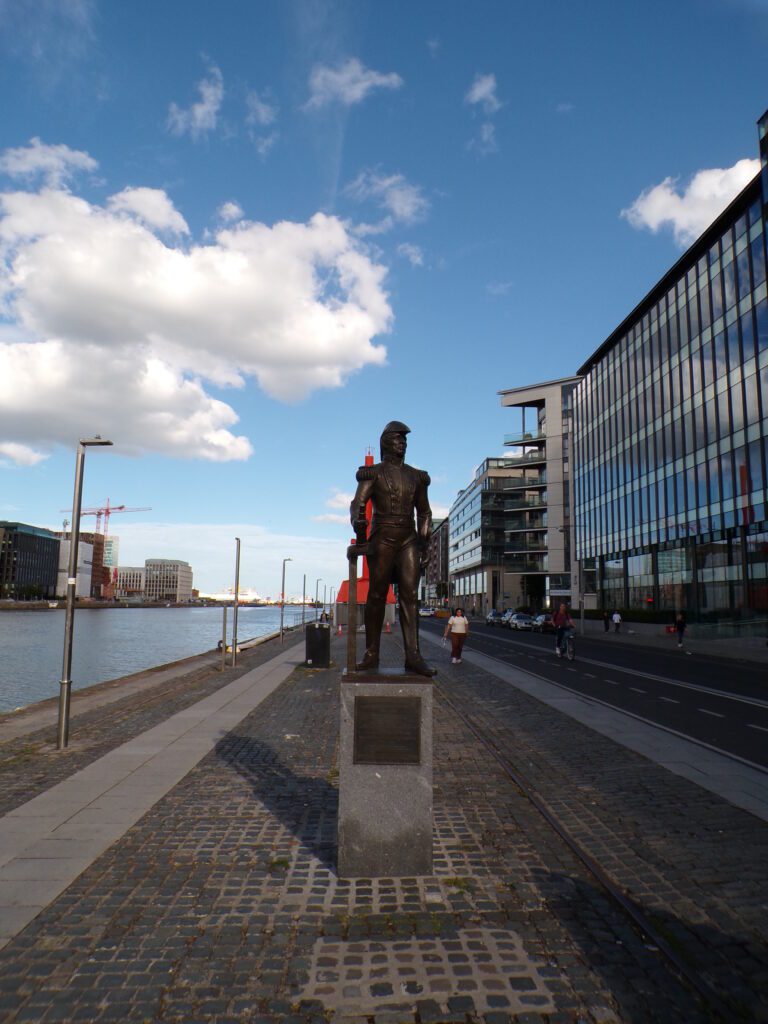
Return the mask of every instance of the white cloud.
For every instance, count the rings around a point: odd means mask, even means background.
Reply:
[[[309,79],[310,97],[304,109],[316,109],[335,102],[347,107],[363,101],[372,90],[379,89],[397,90],[404,84],[402,78],[394,72],[384,74],[367,68],[356,58],[349,58],[335,66],[317,65],[313,68]]]
[[[277,106],[270,102],[267,95],[261,96],[257,91],[249,91],[246,96],[246,103],[248,110],[246,117],[246,123],[250,125],[257,125],[261,127],[266,127],[274,123],[277,117],[278,111]]]
[[[465,102],[471,105],[479,105],[487,117],[497,112],[502,106],[496,94],[497,82],[494,74],[477,75],[465,97]]]
[[[275,144],[278,138],[278,132],[272,132],[267,135],[259,136],[254,136],[253,141],[257,151],[264,160]]]
[[[659,184],[643,191],[628,208],[621,211],[621,215],[635,228],[647,228],[655,233],[665,226],[671,226],[676,243],[682,247],[692,243],[754,177],[761,167],[757,159],[742,159],[728,169],[717,168],[701,170],[696,173],[682,192],[677,188],[677,179],[668,177]]]
[[[97,162],[86,152],[72,149],[65,145],[46,145],[37,137],[32,137],[28,146],[6,149],[0,156],[0,171],[13,178],[30,180],[42,176],[46,184],[52,187],[59,187],[76,173],[95,171],[98,166]]]
[[[345,515],[337,513],[325,513],[311,517],[313,521],[320,522],[328,522],[338,524],[350,524],[350,518],[349,514]]]
[[[306,572],[308,589],[314,597],[314,581],[320,577],[320,595],[324,584],[336,587],[346,575],[345,543],[334,537],[299,534],[281,534],[252,523],[175,523],[134,521],[120,523],[120,562],[125,565],[142,565],[147,557],[177,558],[188,561],[193,570],[195,587],[207,592],[218,592],[234,585],[234,537],[241,537],[240,589],[253,588],[265,596],[280,594],[282,559],[290,555],[293,561],[286,566],[286,595],[301,595],[302,577]]]
[[[124,213],[135,216],[148,227],[177,234],[189,234],[188,225],[164,191],[158,189],[145,187],[129,187],[108,199],[108,208],[117,213]]]
[[[409,260],[412,266],[424,266],[424,261],[423,252],[419,246],[409,243],[401,243],[397,248],[398,254]]]
[[[436,58],[441,48],[441,42],[439,38],[435,37],[431,37],[426,41],[427,48],[431,57]]]
[[[497,151],[498,147],[495,134],[495,126],[490,122],[485,122],[480,125],[477,136],[470,140],[467,144],[467,148],[479,153],[481,155],[488,155]]]
[[[208,77],[202,79],[197,86],[201,99],[187,109],[180,108],[175,102],[170,104],[167,125],[172,133],[180,136],[188,133],[194,141],[215,129],[224,94],[223,76],[219,68],[212,64],[208,70]]]
[[[444,519],[448,517],[450,506],[437,503],[431,503],[433,519]]]
[[[246,118],[250,136],[260,157],[265,158],[274,146],[278,138],[278,131],[272,130],[265,133],[257,130],[268,128],[276,122],[278,114],[278,108],[270,99],[268,93],[261,95],[255,91],[249,91],[246,96],[248,111]]]
[[[429,201],[424,197],[420,186],[409,183],[402,174],[383,175],[371,170],[364,170],[346,187],[345,192],[358,201],[372,201],[387,212],[387,216],[375,224],[360,224],[355,229],[355,233],[361,236],[382,233],[392,228],[396,223],[411,224],[423,220],[429,211]]]
[[[227,224],[241,220],[244,216],[244,212],[238,203],[234,201],[229,201],[222,204],[217,211],[220,219]]]
[[[0,313],[7,322],[0,332],[0,441],[43,451],[89,432],[108,436],[126,452],[154,451],[220,461],[247,458],[252,450],[249,440],[233,431],[238,418],[232,406],[207,394],[205,384],[241,388],[250,377],[271,397],[289,401],[301,399],[315,389],[337,387],[361,367],[384,364],[387,350],[373,339],[390,328],[392,316],[384,288],[385,268],[373,262],[338,218],[318,213],[306,223],[279,222],[273,226],[245,221],[220,229],[209,243],[173,244],[156,232],[186,225],[165,194],[141,189],[127,190],[100,207],[61,189],[0,194]]]
[[[556,105],[556,112],[561,114],[565,114],[569,113],[573,111],[574,107],[573,103],[569,102],[561,102]]]
[[[331,508],[340,508],[348,510],[355,496],[351,493],[340,491],[336,489],[330,498],[326,501],[326,505]],[[347,520],[349,519],[349,515],[347,515]]]
[[[26,445],[10,442],[0,443],[0,467],[7,464],[5,460],[9,460],[13,464],[19,466],[32,466],[47,458],[46,454],[37,451]]]
[[[486,291],[491,295],[495,297],[501,296],[507,294],[513,286],[514,282],[510,280],[508,281],[495,281],[489,282],[486,286]]]

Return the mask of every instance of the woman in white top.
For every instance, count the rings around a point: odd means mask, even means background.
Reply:
[[[465,617],[463,608],[458,607],[454,610],[453,615],[449,618],[444,635],[446,639],[450,634],[451,644],[452,664],[457,664],[461,663],[461,654],[464,643],[469,631],[469,623],[467,618]]]

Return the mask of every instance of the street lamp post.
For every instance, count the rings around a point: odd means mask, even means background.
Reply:
[[[302,628],[305,624],[306,600],[306,573],[303,576],[303,587],[302,610]]]
[[[326,612],[326,606],[327,588],[327,584],[324,583],[323,602],[323,613],[325,616]]]
[[[319,588],[319,584],[322,580],[322,578],[318,578],[316,582],[315,605],[315,622],[318,618],[318,608]]]
[[[331,587],[329,595],[329,618],[331,621],[335,621],[334,608],[334,598],[337,590],[333,587]]]
[[[235,588],[234,598],[232,656],[231,663],[232,667],[236,666],[237,652],[238,624],[239,592],[240,554],[241,543],[240,538],[236,538],[236,544]]]
[[[292,561],[291,557],[283,558],[282,565],[281,599],[280,622],[280,642],[283,643],[284,629],[284,614],[285,592],[285,566],[288,561]]]
[[[85,448],[92,446],[110,446],[114,443],[97,436],[91,439],[79,440],[76,458],[76,467],[68,569],[62,675],[60,686],[57,737],[57,749],[62,750],[68,746],[71,694],[71,672],[74,618],[77,576],[77,561],[79,540]]]

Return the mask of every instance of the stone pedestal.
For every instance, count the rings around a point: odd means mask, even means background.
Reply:
[[[341,727],[340,734],[338,872],[340,877],[399,877],[432,874],[432,716],[433,684],[430,679],[396,670],[344,673],[341,682]]]

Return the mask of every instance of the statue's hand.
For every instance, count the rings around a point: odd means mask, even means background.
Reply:
[[[420,557],[420,565],[421,569],[425,569],[430,561],[430,553],[428,548],[426,548],[421,550]]]

